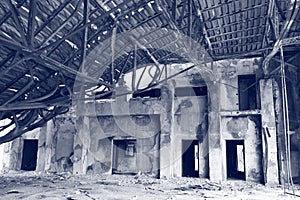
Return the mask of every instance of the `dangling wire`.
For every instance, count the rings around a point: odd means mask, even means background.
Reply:
[[[284,137],[285,143],[286,162],[287,176],[287,183],[292,186],[293,194],[295,194],[291,170],[291,164],[290,145],[289,125],[288,100],[287,93],[286,81],[285,72],[285,67],[283,51],[283,47],[281,45],[280,49],[281,63],[281,78],[282,88],[283,114]],[[284,191],[286,189],[284,184]]]

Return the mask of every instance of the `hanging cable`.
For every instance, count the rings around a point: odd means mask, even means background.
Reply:
[[[281,45],[280,49],[281,63],[281,74],[282,92],[282,96],[283,116],[284,136],[285,143],[286,163],[285,162],[286,166],[287,180],[288,186],[290,185],[292,186],[293,194],[295,194],[294,190],[293,179],[292,181],[291,164],[290,145],[289,126],[289,121],[288,104],[287,89],[286,85],[285,68],[284,58],[283,49]],[[284,192],[286,188],[284,183]]]

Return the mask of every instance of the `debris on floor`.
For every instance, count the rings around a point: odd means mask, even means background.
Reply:
[[[234,180],[217,183],[201,178],[170,178],[158,179],[144,174],[135,176],[131,175],[87,175],[81,176],[69,174],[60,174],[50,173],[44,174],[33,172],[15,172],[11,173],[0,175],[0,199],[23,199],[27,200],[44,199],[59,200],[63,199],[68,200],[95,200],[102,199],[106,200],[127,199],[143,199],[152,200],[163,199],[167,200],[184,199],[228,199],[245,200],[252,199],[256,200],[260,199],[265,200],[269,199],[273,200],[286,199],[296,199],[292,192],[284,194],[284,189],[280,186],[265,186],[257,183],[242,181],[234,181]],[[295,191],[299,191],[300,185],[295,185]]]

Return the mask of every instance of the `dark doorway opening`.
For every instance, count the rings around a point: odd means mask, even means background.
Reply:
[[[199,141],[197,140],[182,140],[182,176],[185,177],[199,177]]]
[[[175,88],[175,94],[174,92],[175,97],[179,97],[192,96],[206,96],[207,94],[207,87],[205,86],[201,87],[179,87]]]
[[[227,140],[226,143],[226,150],[227,170],[227,178],[232,179],[236,179],[245,180],[245,165],[244,144],[244,140]]]
[[[135,98],[139,97],[144,98],[146,97],[151,98],[160,98],[161,96],[161,89],[159,88],[153,88],[153,89],[142,91],[137,92],[133,93],[132,97]]]
[[[113,141],[113,154],[112,173],[115,174],[136,174],[137,172],[136,162],[137,162],[136,144],[136,140],[134,139],[127,139],[123,140],[119,139]]]
[[[36,170],[37,160],[38,144],[38,140],[34,139],[25,139],[24,141],[23,148],[22,159],[21,170],[32,171]]]
[[[255,75],[239,75],[238,78],[238,85],[239,105],[239,110],[252,110],[257,109],[257,101],[256,94],[257,96],[256,87],[256,79]]]

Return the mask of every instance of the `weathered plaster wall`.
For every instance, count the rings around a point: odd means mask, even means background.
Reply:
[[[261,74],[260,59],[233,59],[231,60],[226,60],[215,62],[212,66],[213,74],[212,79],[208,84],[209,97],[208,102],[208,120],[209,124],[208,131],[209,155],[209,176],[211,180],[218,181],[226,180],[226,172],[225,168],[226,162],[224,155],[225,151],[224,144],[225,141],[222,137],[222,132],[223,126],[221,123],[221,118],[231,117],[233,115],[237,116],[244,112],[244,116],[248,116],[249,114],[260,114],[257,110],[253,112],[246,111],[240,112],[239,109],[238,82],[238,75],[256,74],[256,78],[260,78]]]
[[[200,140],[200,176],[208,177],[208,162],[207,107],[207,96],[199,97],[174,97],[174,91],[176,87],[204,86],[203,79],[197,75],[190,74],[186,77],[182,75],[179,78],[171,80],[161,86],[161,98],[157,99],[147,98],[138,98],[127,101],[123,96],[117,97],[115,101],[107,102],[90,102],[77,112],[85,119],[79,122],[79,126],[78,142],[80,139],[80,132],[83,138],[89,138],[86,143],[87,148],[80,141],[77,146],[75,138],[75,155],[74,153],[75,163],[82,161],[83,149],[87,149],[88,152],[105,152],[105,156],[95,161],[100,162],[99,166],[111,166],[111,145],[114,137],[124,137],[131,136],[137,139],[137,152],[144,152],[146,147],[150,152],[155,148],[155,156],[149,157],[144,154],[138,155],[145,161],[141,162],[137,161],[138,170],[151,166],[149,162],[154,162],[155,168],[159,168],[160,176],[181,176],[182,167],[181,158],[182,153],[181,146],[182,139]],[[153,127],[146,127],[146,131],[132,123],[132,116],[150,116],[151,121],[157,121]],[[92,153],[88,153],[87,156],[90,160],[88,166],[89,170],[93,169],[94,155],[88,156]],[[102,150],[98,144],[92,144],[102,138]],[[78,169],[83,173],[85,173],[84,169],[79,169],[79,165],[74,169]],[[108,168],[104,167],[103,172],[108,172]],[[120,88],[116,91],[122,93]],[[141,166],[139,163],[146,163]],[[98,121],[94,119],[98,116]],[[97,149],[91,150],[89,147]],[[144,171],[149,171],[149,169],[144,169]],[[127,87],[123,87],[125,91]],[[152,116],[160,116],[155,118]],[[143,143],[143,146],[138,145]],[[80,152],[77,155],[76,151]],[[75,173],[79,170],[74,170]]]
[[[208,136],[207,132],[208,126],[207,103],[207,96],[203,96],[199,97],[176,97],[174,105],[175,110],[174,123],[174,143],[171,144],[175,147],[173,151],[174,161],[174,176],[181,176],[182,172],[182,164],[181,157],[184,153],[182,149],[182,140],[199,140],[199,177],[208,177]]]
[[[217,75],[216,75],[220,82],[220,96],[222,97],[220,103],[221,110],[225,110],[230,111],[239,110],[238,89],[238,75],[256,74],[257,78],[260,78],[260,59],[234,59],[230,60],[225,60],[214,63],[214,70]]]
[[[38,140],[37,160],[36,171],[42,171],[40,172],[48,171],[59,172],[72,171],[72,164],[71,160],[73,149],[73,138],[76,131],[74,123],[70,118],[66,118],[62,117],[57,119],[55,121],[49,121],[45,126],[28,132],[11,142],[3,145],[4,146],[2,168],[2,172],[10,170],[21,170],[23,148],[24,140],[27,139],[34,139]]]
[[[74,136],[76,132],[75,124],[72,118],[56,118],[54,122],[55,125],[53,130],[53,145],[56,145],[53,147],[54,153],[52,157],[51,156],[52,170],[59,172],[68,172],[66,171],[72,172],[73,163],[72,162],[73,152]]]
[[[86,149],[87,165],[86,172],[91,173],[101,173],[110,172],[112,164],[112,151],[113,139],[122,139],[135,138],[137,142],[137,158],[136,162],[137,169],[133,171],[140,171],[146,173],[152,173],[157,175],[159,154],[159,144],[160,122],[159,116],[151,115],[134,115],[132,116],[107,116],[89,117],[89,122],[90,132],[83,137],[88,137],[89,142],[85,143],[80,147],[75,145],[75,150],[80,151],[77,149]],[[87,140],[84,138],[79,138],[82,140]]]
[[[261,104],[263,105],[261,109],[262,123],[263,130],[262,134],[263,154],[264,179],[265,183],[270,184],[279,184],[278,171],[278,163],[277,142],[276,129],[274,104],[273,93],[273,86],[272,79],[264,79],[259,81],[260,87],[260,91],[262,91],[260,94]]]
[[[246,180],[254,181],[259,182],[263,182],[263,176],[262,153],[262,147],[261,124],[261,119],[259,115],[255,115],[251,116],[227,117],[222,117],[221,124],[222,142],[222,146],[223,158],[226,164],[226,140],[244,140],[245,162],[245,168]],[[223,175],[227,173],[226,165],[224,165],[223,170]]]
[[[11,170],[20,170],[21,168],[22,160],[23,144],[24,139],[36,139],[38,140],[41,134],[40,133],[42,129],[43,128],[38,128],[25,134],[9,143],[3,144],[4,148],[3,155],[3,162],[1,163],[2,167],[2,172],[5,172]],[[42,159],[43,155],[41,149],[42,144],[39,140],[38,142],[37,163],[37,168],[35,169],[40,170],[43,165],[43,161]]]

